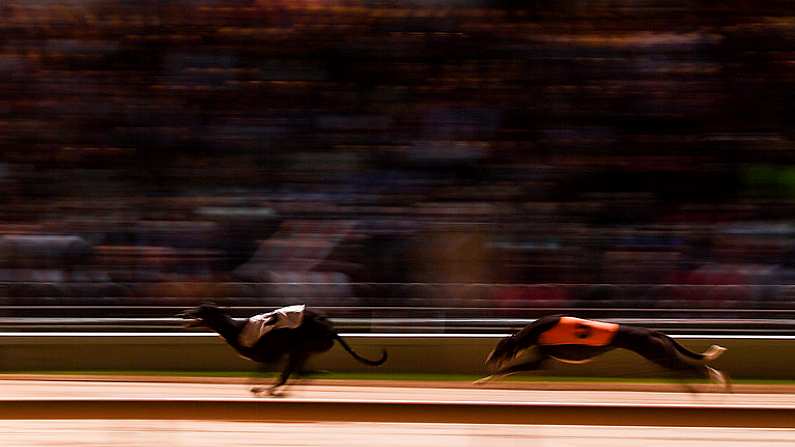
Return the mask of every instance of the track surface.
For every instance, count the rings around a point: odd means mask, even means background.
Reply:
[[[518,425],[470,423],[375,423],[345,422],[281,423],[173,420],[146,420],[145,414],[139,419],[41,419],[37,418],[0,420],[0,447],[32,446],[47,447],[79,446],[83,447],[160,445],[164,447],[270,446],[390,447],[395,446],[423,447],[482,446],[498,447],[524,445],[566,447],[592,446],[617,447],[639,446],[650,447],[758,446],[765,447],[795,445],[795,429],[620,426],[542,425]],[[787,394],[741,394],[644,392],[516,390],[479,388],[398,388],[371,386],[339,386],[299,385],[291,387],[289,396],[279,398],[282,402],[320,401],[422,401],[474,403],[505,402],[556,402],[569,404],[640,405],[671,405],[697,408],[701,406],[762,406],[795,407],[795,397]],[[183,399],[234,400],[275,399],[253,397],[245,384],[0,380],[0,400],[17,401],[44,399],[135,399],[154,400]]]
[[[486,387],[458,388],[421,388],[370,386],[293,385],[285,396],[277,398],[286,401],[383,401],[489,403],[493,402],[504,403],[511,402],[534,403],[639,405],[716,406],[795,407],[795,396],[788,394],[769,394],[759,393],[749,394],[647,392],[625,391],[568,391],[495,389]],[[50,398],[119,399],[275,399],[270,397],[254,397],[249,391],[249,386],[241,384],[123,382],[0,380],[0,400],[17,400]]]
[[[767,429],[625,427],[516,425],[363,423],[284,423],[278,424],[189,421],[95,420],[66,421],[62,420],[26,420],[22,421],[0,421],[0,445],[7,447],[33,447],[77,446],[84,447],[135,447],[156,445],[164,447],[242,447],[263,446],[392,447],[400,446],[421,447],[439,447],[478,446],[501,447],[514,446],[553,447],[705,447],[709,446],[732,447],[781,447],[795,444],[795,430]]]

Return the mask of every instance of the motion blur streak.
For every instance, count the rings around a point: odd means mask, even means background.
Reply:
[[[793,148],[795,23],[789,2],[666,0],[571,1],[451,0],[393,2],[378,0],[139,0],[3,0],[0,4],[0,272],[0,299],[21,304],[135,301],[140,296],[183,306],[211,296],[230,304],[277,305],[284,301],[342,305],[465,305],[475,300],[499,307],[586,307],[617,303],[649,307],[792,308],[792,281]],[[666,287],[639,291],[609,284],[737,285],[713,290]],[[488,284],[475,288],[453,286],[397,289],[385,283]],[[568,288],[569,283],[604,285]],[[559,284],[533,288],[523,284]]]
[[[175,447],[258,446],[288,446],[369,447],[376,445],[387,447],[407,446],[418,447],[458,447],[482,445],[501,447],[528,445],[563,445],[575,447],[595,446],[635,447],[639,445],[651,447],[694,447],[717,443],[723,447],[775,447],[795,443],[795,430],[732,428],[558,426],[530,425],[427,424],[371,423],[289,423],[283,424],[187,421],[97,420],[27,420],[23,421],[0,421],[0,442],[5,447],[78,445],[85,447],[160,445]]]
[[[693,319],[680,333],[793,335],[795,298],[795,17],[790,0],[610,0],[0,0],[0,331],[184,331],[170,323],[129,318],[167,318],[206,299],[234,309],[236,318],[295,303],[329,309],[330,318],[358,318],[344,332],[507,332],[507,324],[461,322],[454,319],[533,319],[556,309],[590,318]],[[793,445],[793,431],[395,424],[266,424],[64,420],[0,421],[0,446],[162,446],[293,445],[385,446],[508,445],[676,446]],[[110,341],[102,354],[79,360],[79,344],[50,348],[24,341],[0,348],[0,371],[17,370],[7,359],[111,363],[115,354]],[[765,340],[752,367],[777,361],[774,340]],[[414,325],[375,322],[391,318],[426,319]]]

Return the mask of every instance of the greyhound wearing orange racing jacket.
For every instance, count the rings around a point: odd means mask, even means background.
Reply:
[[[723,385],[726,390],[730,390],[730,384],[726,374],[711,367],[707,363],[721,355],[727,349],[713,344],[703,353],[692,352],[667,335],[655,330],[628,325],[582,319],[570,316],[554,315],[541,318],[508,337],[501,339],[486,359],[486,365],[496,372],[474,383],[480,384],[516,373],[540,369],[546,361],[552,359],[564,363],[587,363],[600,354],[619,348],[629,350],[664,368],[675,372],[682,377],[691,376],[701,376]]]

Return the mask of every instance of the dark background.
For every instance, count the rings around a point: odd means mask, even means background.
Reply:
[[[170,299],[292,297],[296,300],[351,304],[407,303],[463,305],[469,298],[502,305],[582,305],[605,301],[630,306],[662,306],[687,300],[697,305],[748,308],[790,306],[793,255],[795,23],[791,2],[779,1],[251,1],[229,0],[153,1],[3,1],[0,5],[0,288],[6,300],[129,297]],[[383,283],[476,284],[463,290],[431,285],[419,292]]]

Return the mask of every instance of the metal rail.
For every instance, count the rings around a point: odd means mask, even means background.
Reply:
[[[656,328],[671,333],[786,335],[795,335],[795,284],[612,284],[549,283],[537,284],[448,283],[232,282],[202,282],[178,281],[153,283],[141,282],[114,283],[110,282],[0,282],[0,331],[145,331],[184,332],[180,321],[172,317],[179,311],[212,297],[220,304],[229,306],[234,317],[242,318],[288,304],[306,303],[326,313],[343,331],[393,333],[425,332],[502,333],[524,325],[543,315],[566,314]],[[524,292],[538,292],[554,288],[567,291],[567,299],[524,299],[500,301],[493,292],[512,288]],[[597,289],[608,292],[605,299],[590,295]],[[182,290],[185,285],[184,296],[172,296],[171,292]]]

